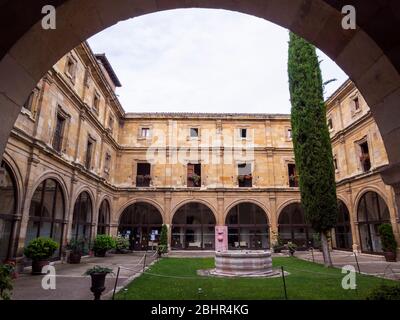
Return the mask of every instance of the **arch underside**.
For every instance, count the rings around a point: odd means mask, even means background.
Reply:
[[[0,98],[2,113],[7,116],[0,130],[0,155],[4,152],[5,145],[12,127],[24,101],[37,82],[61,57],[87,38],[120,21],[146,14],[172,9],[185,8],[209,8],[230,10],[252,15],[268,20],[291,30],[317,46],[335,61],[350,77],[366,99],[382,135],[387,151],[390,164],[384,177],[389,184],[400,182],[400,148],[396,148],[400,130],[399,109],[397,105],[400,95],[400,64],[399,55],[400,41],[397,31],[400,24],[400,17],[394,13],[399,10],[399,4],[396,0],[364,4],[354,3],[357,11],[358,26],[357,30],[343,30],[341,8],[349,3],[343,0],[292,0],[288,1],[230,0],[136,0],[99,1],[81,0],[55,0],[46,2],[39,0],[24,3],[25,15],[17,14],[20,5],[18,1],[4,1],[0,15],[5,24],[11,26],[0,31],[2,42],[0,49],[0,75],[4,75],[0,82]],[[57,8],[57,29],[49,31],[41,28],[41,9],[44,4],[54,4]]]

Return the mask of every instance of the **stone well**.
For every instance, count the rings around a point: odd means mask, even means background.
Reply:
[[[262,277],[279,276],[280,272],[272,270],[272,260],[270,251],[224,251],[215,253],[215,269],[209,270],[207,275],[234,277]]]

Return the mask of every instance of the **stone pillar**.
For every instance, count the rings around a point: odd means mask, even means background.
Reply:
[[[223,226],[225,225],[224,208],[224,196],[223,192],[218,192],[217,197],[217,211],[216,224],[219,226]]]
[[[278,221],[277,216],[276,199],[275,195],[270,195],[269,202],[270,200],[270,217],[269,221],[270,241],[270,248],[273,248],[274,244],[276,244],[278,239]]]
[[[381,176],[385,183],[391,185],[393,189],[392,195],[393,199],[392,203],[393,203],[394,210],[391,215],[391,221],[393,229],[394,235],[398,245],[397,252],[397,259],[400,260],[400,232],[399,228],[400,218],[400,164],[394,164],[388,166],[382,171]]]
[[[172,232],[171,225],[172,221],[171,212],[171,193],[169,192],[165,192],[164,197],[164,214],[163,221],[167,226],[167,236],[168,248],[169,252],[171,250]]]
[[[115,236],[115,238],[118,234],[118,224],[114,223],[110,224],[110,230],[109,232],[111,236]]]

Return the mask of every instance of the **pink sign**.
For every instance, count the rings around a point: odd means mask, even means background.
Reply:
[[[228,250],[228,230],[227,226],[216,226],[215,229],[215,250],[218,252],[223,252]]]

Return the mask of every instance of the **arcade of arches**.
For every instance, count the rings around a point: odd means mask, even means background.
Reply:
[[[230,248],[266,248],[274,242],[279,232],[284,240],[297,241],[302,246],[314,241],[313,233],[302,217],[297,184],[288,182],[288,165],[293,165],[293,149],[287,134],[291,122],[288,116],[248,115],[231,119],[218,114],[199,116],[125,114],[114,91],[119,82],[106,58],[94,55],[83,41],[95,33],[124,19],[162,10],[192,6],[221,8],[250,14],[272,21],[290,29],[322,49],[349,75],[360,92],[348,81],[327,102],[327,114],[333,121],[331,137],[335,160],[337,186],[340,210],[337,226],[332,231],[332,245],[337,248],[379,253],[381,249],[376,227],[383,222],[391,222],[399,244],[400,166],[399,132],[400,62],[398,58],[400,17],[395,14],[399,1],[376,1],[358,12],[358,30],[344,31],[341,27],[341,9],[347,1],[319,0],[287,1],[230,0],[216,1],[191,0],[137,1],[133,7],[130,1],[57,0],[47,2],[57,6],[58,29],[43,33],[40,22],[42,1],[30,1],[25,4],[25,15],[18,15],[20,4],[15,1],[2,1],[0,14],[6,27],[0,31],[3,40],[0,46],[0,106],[3,117],[0,129],[0,152],[2,159],[0,179],[0,259],[21,257],[25,243],[38,235],[50,236],[63,245],[75,237],[93,238],[96,233],[123,233],[129,237],[133,248],[143,249],[156,243],[160,219],[169,226],[171,247],[205,250],[214,247],[210,235],[211,226],[228,224]],[[237,167],[245,164],[241,163],[229,166],[201,166],[198,189],[187,185],[186,166],[150,167],[140,180],[137,175],[139,164],[146,161],[141,151],[151,136],[137,137],[139,132],[149,132],[161,122],[175,120],[183,127],[197,126],[234,135],[238,121],[243,121],[256,131],[254,138],[257,146],[246,187],[242,188],[237,182]],[[147,190],[135,183],[145,178]],[[99,105],[93,106],[94,93],[99,95]],[[87,11],[96,13],[87,20]],[[135,141],[138,151],[128,141]]]

